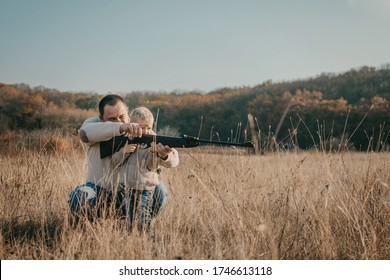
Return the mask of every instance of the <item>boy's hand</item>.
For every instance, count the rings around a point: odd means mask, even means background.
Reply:
[[[137,144],[127,144],[127,142],[123,148],[123,153],[127,154],[128,153],[132,153],[136,150],[137,146]]]
[[[158,156],[162,159],[164,160],[168,158],[168,156],[172,151],[174,149],[166,145],[164,147],[164,145],[160,143],[156,144],[155,143],[151,143],[151,151],[153,152],[157,152]]]

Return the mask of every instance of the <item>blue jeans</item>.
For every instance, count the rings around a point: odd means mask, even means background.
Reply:
[[[153,194],[152,211],[152,218],[154,218],[158,216],[158,215],[163,209],[165,207],[168,195],[168,190],[166,186],[163,182],[164,181],[159,180],[159,184],[155,187]]]
[[[123,202],[123,208],[127,214],[128,220],[128,224],[129,228],[137,227],[141,231],[149,229],[152,221],[152,210],[153,194],[154,190],[150,191],[151,190],[138,190],[130,189],[126,194],[125,199],[121,202]]]
[[[68,202],[70,208],[70,212],[76,216],[85,215],[92,220],[95,217],[101,217],[107,209],[114,208],[117,216],[122,217],[127,215],[131,218],[130,223],[134,216],[131,211],[137,203],[134,204],[134,199],[141,201],[142,209],[145,207],[148,208],[150,213],[144,213],[136,219],[142,218],[140,221],[157,217],[164,207],[165,207],[168,194],[167,186],[159,179],[159,183],[151,194],[136,194],[128,193],[130,199],[126,200],[126,195],[123,189],[114,194],[90,182],[77,187],[71,191]],[[146,224],[150,223],[146,220]]]
[[[101,187],[90,182],[79,186],[72,190],[70,194],[68,202],[70,208],[70,212],[78,216],[82,215],[86,215],[90,219],[97,217],[101,217],[105,214],[111,209],[114,208],[116,215],[121,216],[126,214],[122,207],[123,201],[125,197],[123,190],[119,191],[114,195],[113,193],[102,188]]]

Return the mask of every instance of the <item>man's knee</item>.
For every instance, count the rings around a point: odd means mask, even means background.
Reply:
[[[84,209],[91,207],[92,207],[96,204],[97,194],[93,184],[88,184],[88,183],[77,187],[73,190],[71,192],[69,196],[69,200],[68,201],[71,213],[77,213]]]

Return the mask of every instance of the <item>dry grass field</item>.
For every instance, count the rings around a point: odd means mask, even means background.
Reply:
[[[84,181],[86,169],[84,154],[75,139],[66,139],[59,137],[39,139],[39,144],[21,140],[15,145],[2,138],[0,153],[0,259],[156,259],[315,259],[390,259],[390,153],[334,153],[310,152],[270,153],[266,155],[247,155],[245,151],[221,148],[216,152],[197,148],[180,150],[180,165],[173,169],[164,169],[161,175],[170,192],[167,207],[154,223],[151,234],[142,234],[136,231],[128,232],[122,222],[111,219],[105,219],[75,227],[70,226],[67,199],[71,189]]]

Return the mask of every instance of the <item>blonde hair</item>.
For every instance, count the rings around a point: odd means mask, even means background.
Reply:
[[[154,117],[151,111],[147,108],[143,106],[139,106],[131,111],[129,116],[130,118],[130,122],[135,122],[138,120],[140,120],[148,122],[152,124],[153,124],[154,120]]]

